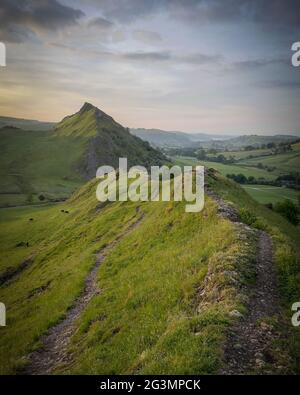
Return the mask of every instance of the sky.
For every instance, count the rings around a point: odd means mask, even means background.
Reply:
[[[0,115],[59,122],[64,116],[77,112],[85,101],[91,102],[126,127],[156,128],[189,132],[249,134],[300,133],[300,67],[293,67],[291,63],[291,45],[300,40],[300,2],[296,0],[92,0],[0,0],[0,41],[6,45],[6,67],[0,67]]]

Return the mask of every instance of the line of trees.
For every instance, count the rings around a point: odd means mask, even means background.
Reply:
[[[257,184],[262,185],[268,185],[281,187],[283,186],[295,189],[300,191],[300,173],[291,173],[284,175],[282,175],[273,180],[267,180],[264,178],[259,177],[258,179],[253,176],[248,177],[241,173],[238,174],[227,174],[227,178],[231,179],[240,184],[248,184],[253,185]]]

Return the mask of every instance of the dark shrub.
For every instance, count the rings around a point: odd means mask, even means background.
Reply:
[[[294,225],[298,225],[299,221],[299,220],[298,216],[299,212],[298,206],[288,199],[287,199],[282,202],[277,203],[275,206],[275,211],[279,213]]]

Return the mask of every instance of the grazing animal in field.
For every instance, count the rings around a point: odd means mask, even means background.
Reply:
[[[17,242],[16,247],[21,247],[25,246],[26,243],[22,241],[18,243]]]

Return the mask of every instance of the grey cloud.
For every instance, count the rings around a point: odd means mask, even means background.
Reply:
[[[0,26],[0,40],[4,42],[20,43],[21,42],[26,41],[28,40],[33,41],[37,40],[35,35],[32,31],[25,27],[14,24],[11,24],[7,26]]]
[[[184,55],[168,51],[153,51],[143,52],[139,51],[133,52],[114,52],[102,50],[95,50],[85,49],[84,53],[93,57],[101,57],[107,60],[112,61],[124,61],[137,62],[146,64],[147,63],[151,64],[153,62],[161,63],[178,64],[182,64],[199,65],[220,63],[223,59],[223,57],[219,55],[209,55],[200,53],[196,53]],[[72,52],[78,52],[78,48],[73,46],[63,44],[59,43],[51,42],[48,45],[66,50],[66,49]],[[83,51],[81,48],[81,54]]]
[[[114,27],[114,23],[106,19],[101,17],[97,17],[89,21],[89,26],[96,27],[102,30],[109,30],[113,28]]]
[[[274,89],[288,89],[288,90],[292,89],[299,90],[300,86],[300,81],[279,80],[278,80],[272,80],[268,81],[264,81],[257,84],[258,87]]]
[[[116,42],[115,43],[123,41],[126,39],[126,35],[124,31],[120,30],[116,30],[112,32],[111,37],[112,42]]]
[[[119,58],[127,60],[147,63],[156,62],[166,62],[174,64],[174,65],[179,64],[202,65],[207,64],[213,64],[220,61],[222,57],[218,55],[208,55],[199,53],[183,55],[167,51],[161,51],[157,52],[153,51],[154,52],[135,52],[121,53],[113,55]]]
[[[282,57],[284,58],[265,59],[245,60],[243,61],[233,62],[230,66],[232,69],[237,70],[245,71],[249,70],[256,69],[267,66],[272,65],[280,64],[284,65],[288,65],[290,63],[289,62],[286,58]]]
[[[0,7],[0,39],[11,42],[20,42],[25,41],[42,30],[52,31],[56,31],[68,26],[76,24],[79,18],[83,17],[84,14],[81,10],[72,8],[64,5],[55,0],[26,0],[22,1],[14,0],[1,0]]]
[[[198,64],[219,63],[223,60],[223,56],[219,55],[208,55],[200,53],[195,53],[197,54],[194,54],[178,57],[180,60],[180,58],[184,61],[191,64]]]
[[[102,0],[100,8],[106,16],[117,20],[121,22],[129,22],[144,16],[150,16],[156,13],[165,12],[176,18],[187,21],[201,24],[205,23],[228,22],[235,20],[245,20],[267,25],[272,26],[274,29],[280,26],[291,27],[298,27],[300,18],[300,2],[296,0],[225,0],[191,0]]]
[[[98,17],[93,19],[88,22],[88,27],[96,28],[101,34],[98,37],[99,40],[105,42],[110,42],[110,41],[115,43],[123,41],[126,39],[126,35],[124,31],[118,28],[118,26],[114,23],[102,17]]]
[[[156,32],[141,30],[135,30],[133,33],[133,37],[137,40],[147,44],[154,44],[160,41],[162,41],[162,38],[160,34]]]
[[[148,62],[157,61],[161,62],[168,61],[172,60],[173,56],[168,52],[128,52],[130,53],[125,53],[117,55],[124,59],[132,60],[137,61]]]
[[[165,8],[165,0],[102,0],[100,6],[98,1],[94,0],[94,2],[109,19],[111,18],[116,20],[120,22],[125,22],[125,23],[133,21],[138,18],[146,15],[150,15],[155,13],[161,9]]]

